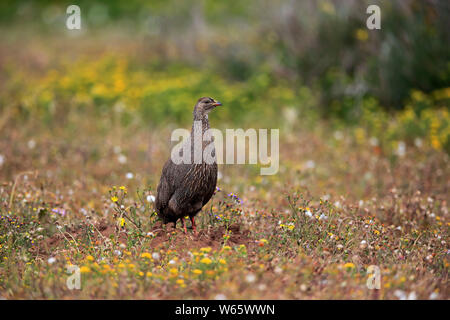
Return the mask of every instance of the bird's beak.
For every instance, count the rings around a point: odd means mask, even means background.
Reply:
[[[223,106],[221,105],[223,104],[218,101],[214,101],[216,102],[212,105],[215,106]]]

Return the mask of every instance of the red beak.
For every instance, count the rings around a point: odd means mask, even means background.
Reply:
[[[217,101],[212,105],[217,106],[223,106],[221,105],[223,104],[218,101]]]

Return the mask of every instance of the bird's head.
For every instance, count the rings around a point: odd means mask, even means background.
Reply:
[[[217,106],[221,106],[222,104],[218,101],[212,98],[208,97],[201,97],[197,102],[194,109],[194,117],[196,117],[206,115]]]

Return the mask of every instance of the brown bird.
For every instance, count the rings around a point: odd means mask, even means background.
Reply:
[[[160,180],[157,189],[157,195],[155,201],[155,205],[156,211],[164,224],[174,222],[174,229],[179,218],[185,233],[187,232],[184,217],[189,216],[192,224],[192,228],[196,234],[195,216],[210,199],[215,192],[217,180],[217,165],[213,138],[205,134],[209,128],[208,113],[215,108],[223,104],[209,97],[202,97],[197,102],[194,108],[193,115],[193,123],[190,136],[183,144],[180,156],[183,156],[183,150],[191,150],[190,162],[177,164],[173,162],[172,158],[168,159],[163,168]],[[198,133],[201,125],[201,148],[195,146],[194,140]],[[212,159],[204,159],[203,153],[208,146]],[[197,160],[201,149],[201,160]]]

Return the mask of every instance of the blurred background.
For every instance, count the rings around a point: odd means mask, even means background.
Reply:
[[[80,1],[76,3],[81,9],[81,30],[67,30],[66,25],[68,1],[2,1],[0,5],[0,127],[5,150],[14,137],[12,128],[20,128],[26,137],[45,132],[52,136],[68,133],[92,132],[91,138],[100,132],[115,132],[122,128],[131,132],[169,130],[179,126],[190,127],[194,102],[201,96],[212,96],[226,105],[211,118],[213,127],[280,128],[282,139],[296,140],[300,131],[322,138],[339,140],[345,136],[358,145],[369,145],[374,151],[388,156],[403,155],[406,148],[450,153],[449,105],[450,97],[449,2],[444,0],[366,1],[279,1],[157,1]],[[376,3],[381,9],[381,30],[366,29],[367,6]]]

